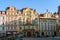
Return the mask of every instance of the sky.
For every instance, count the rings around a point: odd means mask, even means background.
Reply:
[[[46,12],[47,8],[48,10],[48,11],[53,13],[58,11],[58,7],[60,4],[60,0],[0,0],[0,9],[1,11],[5,11],[7,7],[12,6],[16,7],[17,10],[19,10],[23,8],[28,7],[33,9],[37,9],[35,10],[39,13],[43,13]]]

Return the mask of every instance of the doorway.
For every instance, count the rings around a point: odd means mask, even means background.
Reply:
[[[27,32],[27,37],[31,37],[31,32]]]
[[[41,35],[44,36],[44,32],[43,31]]]

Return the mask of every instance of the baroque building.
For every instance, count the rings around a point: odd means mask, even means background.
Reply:
[[[17,17],[18,19],[18,14],[16,8],[12,6],[8,7],[6,9],[6,32],[8,35],[11,34],[17,34],[18,32],[18,23],[17,19],[18,21]]]
[[[19,18],[19,22],[20,26],[19,24],[20,31],[19,29],[20,33],[24,33],[22,34],[26,37],[32,37],[36,34],[34,33],[38,31],[34,31],[37,29],[35,28],[38,28],[38,15],[36,11],[37,10],[34,10],[30,8],[24,8],[20,10],[18,10]],[[34,22],[36,22],[36,25],[35,24]],[[33,36],[33,34],[34,34],[34,35]],[[36,20],[37,20],[37,21],[36,21]]]
[[[59,22],[59,19],[60,15],[59,17],[60,11],[57,12],[59,13],[57,13],[52,14],[50,11],[49,13],[48,10],[44,13],[42,14],[38,14],[35,9],[30,8],[26,7],[28,8],[23,8],[19,10],[18,11],[15,7],[11,6],[9,7],[8,8],[7,6],[6,11],[0,11],[0,36],[4,35],[2,36],[7,35],[7,36],[10,35],[14,35],[23,34],[25,38],[26,37],[33,37],[46,36],[52,36],[56,35],[60,33],[60,30],[59,32],[60,29],[58,28],[60,28],[59,24],[60,26]],[[60,8],[59,6],[58,8],[58,10],[60,10],[59,8]],[[57,33],[57,31],[58,31],[58,32]]]
[[[48,9],[44,14],[40,14],[39,17],[39,26],[40,32],[40,36],[54,36],[55,35],[56,37],[57,33],[56,30],[57,32],[57,26],[56,28],[57,24],[57,18],[52,15],[52,13],[48,12]]]
[[[38,13],[36,12],[37,11],[30,8],[24,8],[20,10],[17,10],[15,7],[12,6],[6,8],[6,11],[5,12],[0,12],[1,13],[2,19],[1,20],[2,22],[5,22],[0,25],[4,24],[4,26],[3,27],[6,27],[6,29],[4,30],[4,32],[8,36],[8,35],[16,35],[21,33],[24,34],[24,36],[28,37],[27,36],[32,36],[33,35],[33,32],[35,33],[35,32],[38,32],[36,31],[38,29]],[[3,18],[5,18],[3,19]],[[3,20],[3,21],[2,21]],[[4,23],[5,23],[5,24]],[[2,26],[1,27],[2,27]],[[2,31],[1,31],[2,32]],[[30,34],[29,34],[30,33]],[[35,34],[34,35],[35,35]]]

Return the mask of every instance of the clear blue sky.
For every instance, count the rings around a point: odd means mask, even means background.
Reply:
[[[38,13],[44,13],[46,10],[47,9],[51,12],[57,12],[58,7],[60,4],[60,0],[0,0],[0,10],[4,11],[8,6],[13,6],[17,8],[15,9],[21,9],[25,7],[27,7],[31,8],[36,9]]]

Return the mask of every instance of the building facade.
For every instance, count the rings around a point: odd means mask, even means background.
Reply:
[[[18,34],[18,29],[19,31],[18,27],[19,29],[18,22],[19,24],[18,19],[18,14],[16,8],[12,6],[8,7],[6,9],[6,34],[8,35],[13,34],[11,35],[16,34]]]
[[[2,36],[6,36],[6,17],[5,12],[0,11],[0,38]],[[2,15],[2,13],[3,13],[3,14]]]
[[[57,26],[56,28],[57,24],[56,21],[57,23],[57,18],[52,15],[53,14],[47,11],[43,14],[40,14],[39,17],[39,25],[40,29],[39,27],[40,31],[40,36],[52,36],[57,35],[57,31],[56,33],[57,30]]]
[[[37,27],[38,29],[38,13],[36,12],[37,11],[30,8],[24,8],[20,10],[16,10],[16,8],[12,6],[9,7],[7,7],[6,10],[5,14],[6,16],[6,34],[9,35],[13,35],[20,34],[20,33],[24,34],[25,37],[32,36],[33,35],[33,31],[34,33],[37,32],[36,29]],[[37,19],[37,23],[36,21]],[[35,23],[34,24],[34,22],[35,22]],[[36,24],[36,25],[35,26],[35,24]],[[30,34],[29,35],[29,33],[30,33]],[[34,30],[35,30],[35,31],[34,31]]]
[[[57,19],[57,30],[58,28],[57,32],[59,36],[60,34],[60,6],[58,6],[58,12],[53,14]]]
[[[34,10],[30,8],[24,8],[20,10],[18,10],[19,18],[19,25],[20,23],[19,28],[20,29],[19,32],[24,34],[25,37],[33,37],[35,34],[36,31],[37,33],[36,28],[38,28],[38,14],[37,14],[36,10]],[[34,22],[35,22],[35,23],[34,24]],[[36,26],[35,24],[36,23]],[[34,35],[33,36],[33,34],[34,34]],[[36,21],[36,20],[37,20],[37,21]]]
[[[29,8],[27,7],[27,8],[22,8],[21,10],[18,10],[15,7],[11,6],[6,8],[6,11],[0,11],[0,32],[3,35],[4,33],[5,35],[17,35],[21,33],[24,35],[24,37],[37,37],[38,36],[39,37],[39,36],[54,36],[54,35],[57,35],[57,33],[59,34],[60,31],[59,30],[60,30],[60,27],[59,26],[60,24],[59,24],[60,19],[59,18],[60,16],[58,16],[59,15],[58,13],[60,13],[60,11],[59,10],[57,14],[52,14],[52,13],[48,12],[48,10],[45,13],[42,14],[38,14],[35,9]],[[60,9],[59,9],[60,10]],[[58,26],[58,27],[57,26]],[[57,32],[58,31],[58,32]]]

